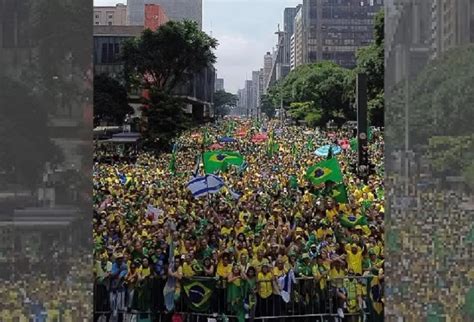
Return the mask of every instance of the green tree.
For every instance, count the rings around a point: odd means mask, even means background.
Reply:
[[[275,117],[276,113],[276,110],[271,99],[268,95],[262,95],[260,104],[260,108],[261,112],[266,114],[267,117],[271,119]]]
[[[474,100],[474,89],[471,85],[474,80],[474,62],[472,58],[474,54],[474,44],[451,49],[436,59],[430,61],[414,80],[411,80],[408,86],[408,96],[406,92],[405,82],[402,82],[390,91],[388,99],[387,119],[391,122],[385,137],[393,149],[402,147],[403,142],[398,139],[405,131],[405,105],[408,101],[410,115],[408,120],[410,141],[422,146],[428,145],[430,138],[437,136],[450,136],[455,137],[470,136],[472,132],[472,119],[474,119],[474,109],[468,108]]]
[[[108,76],[103,74],[94,77],[94,125],[97,126],[102,121],[108,121],[120,125],[123,123],[124,119],[127,114],[133,114],[134,110],[128,103],[128,99],[127,92],[124,86],[122,85],[116,80]]]
[[[376,15],[374,23],[374,43],[369,46],[361,48],[356,52],[356,60],[357,62],[356,73],[366,73],[368,80],[367,84],[368,88],[368,107],[369,119],[372,125],[379,126],[383,126],[384,122],[384,11],[382,10]]]
[[[216,112],[217,116],[224,116],[228,114],[229,114],[231,108],[235,107],[237,104],[238,98],[235,94],[229,93],[223,90],[220,90],[214,93],[214,105]]]
[[[159,27],[155,32],[149,29],[143,31],[141,37],[126,42],[123,47],[124,70],[127,80],[133,84],[138,83],[144,87],[170,94],[180,84],[186,81],[189,77],[216,62],[216,57],[213,51],[218,45],[217,40],[200,31],[196,22],[188,21],[179,22],[171,21]]]
[[[345,119],[350,119],[354,117],[354,111],[352,107],[350,94],[353,90],[352,82],[353,74],[350,70],[343,68],[332,62],[326,61],[318,63],[300,66],[294,70],[284,79],[270,89],[269,94],[274,105],[278,105],[283,98],[284,106],[289,106],[293,103],[298,102],[312,102],[311,107],[303,109],[304,113],[312,114],[309,118],[314,125],[318,124],[321,125],[332,119],[341,122]],[[294,112],[301,120],[307,117],[298,112]]]
[[[320,108],[315,107],[314,102],[295,102],[290,104],[289,114],[296,120],[304,120],[309,126],[313,127],[321,123],[322,112]]]
[[[149,98],[143,108],[144,122],[143,126],[144,130],[144,137],[146,145],[151,148],[157,150],[167,150],[170,146],[170,142],[181,132],[192,126],[192,120],[190,115],[185,113],[183,109],[184,103],[182,99],[157,91],[151,91]]]
[[[131,86],[150,90],[150,99],[144,101],[145,106],[143,115],[147,118],[145,132],[146,140],[151,146],[163,148],[168,146],[171,139],[190,124],[188,118],[183,111],[185,104],[181,99],[174,96],[174,92],[178,87],[187,83],[192,75],[199,72],[216,62],[214,51],[218,44],[216,40],[200,30],[196,22],[188,21],[179,22],[171,21],[159,27],[155,32],[147,28],[140,37],[126,42],[123,47],[124,75],[127,83]]]

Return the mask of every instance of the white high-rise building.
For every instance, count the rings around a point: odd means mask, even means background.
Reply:
[[[264,76],[264,86],[266,87],[266,84],[268,84],[269,79],[271,75],[273,64],[273,55],[269,52],[267,52],[264,57],[264,66],[263,70]],[[264,89],[264,93],[266,93],[267,89],[268,88],[265,88]]]

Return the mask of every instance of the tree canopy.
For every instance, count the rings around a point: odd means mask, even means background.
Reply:
[[[309,124],[313,126],[325,124],[328,120],[333,120],[337,123],[355,119],[355,111],[353,107],[355,102],[355,82],[357,73],[366,73],[368,78],[368,97],[369,121],[371,125],[380,126],[384,125],[384,14],[382,10],[375,16],[374,27],[374,44],[361,48],[356,52],[356,68],[352,70],[346,69],[328,61],[324,61],[314,64],[302,65],[291,72],[286,77],[270,89],[269,96],[274,106],[279,105],[282,97],[285,108],[289,108],[289,115],[298,120],[304,120]]]
[[[148,88],[169,93],[179,84],[187,79],[191,75],[216,62],[216,57],[213,51],[218,45],[218,41],[200,30],[196,22],[190,21],[177,22],[172,20],[154,31],[146,29],[139,38],[127,41],[123,47],[124,70],[128,81],[132,83],[138,83]]]
[[[472,125],[471,121],[474,117],[474,110],[466,107],[471,105],[474,99],[474,90],[471,85],[474,80],[474,64],[472,58],[474,54],[474,45],[462,46],[446,52],[440,57],[430,62],[414,80],[408,85],[408,93],[404,82],[400,83],[390,94],[387,100],[389,107],[386,112],[387,118],[391,125],[386,134],[391,146],[395,148],[402,146],[397,138],[405,132],[405,103],[408,99],[409,107],[409,129],[410,141],[420,145],[428,145],[430,138],[437,136],[449,136],[458,137],[472,134]]]
[[[217,115],[222,116],[229,114],[231,108],[235,107],[237,104],[238,98],[235,94],[229,93],[223,90],[219,90],[214,93],[214,105],[216,112]]]
[[[289,112],[295,119],[305,119],[307,115],[313,125],[322,124],[332,119],[336,120],[353,117],[354,112],[352,107],[350,94],[351,82],[353,76],[350,70],[343,68],[332,62],[326,61],[318,63],[300,66],[294,70],[285,78],[270,89],[269,95],[274,105],[278,105],[282,97],[284,106],[289,106]]]
[[[369,46],[361,48],[356,52],[356,59],[357,63],[356,70],[357,73],[364,73],[367,75],[368,99],[368,111],[370,123],[375,126],[383,126],[384,122],[384,39],[384,11],[382,10],[376,15],[374,23],[374,43]]]
[[[129,85],[150,90],[150,98],[144,101],[143,115],[146,120],[144,134],[149,145],[161,149],[166,148],[172,138],[190,125],[189,118],[183,111],[185,104],[183,100],[173,95],[178,86],[185,85],[192,75],[200,72],[217,61],[214,51],[218,44],[217,40],[209,36],[198,28],[197,23],[190,21],[171,21],[159,27],[155,32],[147,28],[140,37],[126,42],[123,47],[124,73],[126,81]]]
[[[94,125],[97,126],[102,121],[107,121],[118,125],[122,124],[127,114],[133,114],[134,110],[128,103],[127,91],[123,85],[122,85],[116,80],[106,75],[99,75],[94,77]]]
[[[266,95],[262,95],[260,102],[260,104],[261,112],[264,113],[270,119],[274,118],[276,114],[276,110],[275,106],[272,101],[270,96]]]

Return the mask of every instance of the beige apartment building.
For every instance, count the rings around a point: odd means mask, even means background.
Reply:
[[[94,25],[127,25],[127,5],[119,3],[115,6],[94,6]]]

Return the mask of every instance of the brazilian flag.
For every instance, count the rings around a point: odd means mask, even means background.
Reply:
[[[330,195],[335,201],[341,204],[345,204],[348,203],[348,198],[346,188],[344,184],[342,183],[335,186],[334,187],[331,192]]]
[[[369,310],[370,314],[369,321],[376,322],[380,322],[384,321],[384,306],[382,301],[383,297],[383,293],[381,284],[378,275],[373,277],[369,278],[367,287],[370,301]]]
[[[183,283],[183,287],[185,302],[190,310],[198,312],[205,312],[209,309],[211,301],[211,297],[214,289],[215,282],[211,281],[199,281],[185,280]]]
[[[342,181],[342,175],[340,167],[338,162],[336,158],[331,159],[322,161],[311,167],[307,171],[306,176],[309,181],[315,185],[317,185],[329,181],[333,181],[334,183],[338,183]]]
[[[353,228],[360,225],[361,226],[365,226],[369,223],[367,223],[367,219],[365,216],[357,215],[351,215],[353,214],[348,215],[344,214],[340,219],[340,222],[343,227],[348,228]]]
[[[214,173],[218,171],[223,171],[229,167],[229,165],[241,166],[244,162],[244,158],[241,154],[237,152],[227,151],[209,151],[204,153],[203,158],[204,168],[206,173]]]

